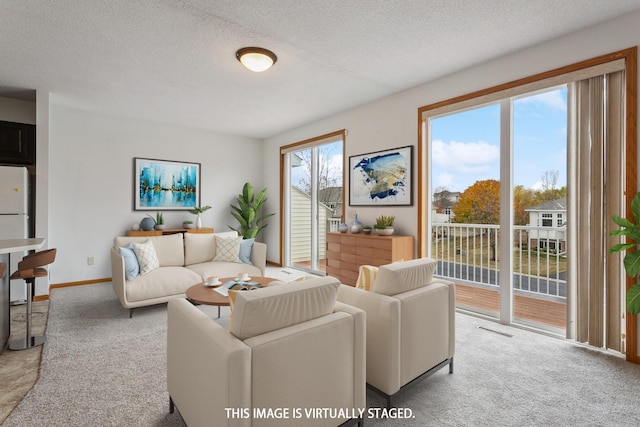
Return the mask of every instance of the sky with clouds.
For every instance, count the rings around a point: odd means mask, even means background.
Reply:
[[[498,103],[438,118],[432,121],[432,189],[445,188],[450,191],[463,191],[478,180],[493,179],[499,180],[500,155],[499,142],[500,133],[499,120],[500,111]],[[515,185],[521,185],[527,188],[540,189],[545,171],[558,171],[557,187],[566,186],[566,120],[567,114],[566,87],[516,99],[513,108],[514,125],[513,176]]]

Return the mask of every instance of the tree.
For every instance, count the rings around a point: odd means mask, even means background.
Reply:
[[[336,168],[331,162],[331,148],[327,146],[320,146],[318,150],[318,190],[335,187],[342,188],[342,168]],[[311,155],[312,151],[309,149],[296,153],[301,158],[304,174],[299,181],[300,189],[307,194],[311,194],[312,180],[311,178],[312,174],[311,168],[312,162]],[[322,202],[326,202],[326,200],[319,200]]]
[[[454,222],[458,223],[477,224],[499,224],[500,212],[499,208],[500,196],[500,184],[498,180],[489,179],[476,182],[465,190],[460,196],[459,200],[453,208],[454,216]]]
[[[539,192],[535,190],[526,188],[520,185],[514,187],[513,195],[514,199],[514,225],[527,225],[529,222],[529,213],[524,210],[538,204],[539,196]]]

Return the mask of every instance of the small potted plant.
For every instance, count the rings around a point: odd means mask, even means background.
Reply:
[[[393,234],[394,230],[393,226],[395,220],[395,216],[389,216],[381,215],[376,218],[376,223],[373,228],[375,229],[376,234],[381,235],[389,235]]]
[[[369,225],[365,225],[364,227],[363,225],[363,233],[366,234],[371,234],[373,227]]]
[[[163,214],[164,213],[158,212],[156,214],[155,223],[155,227],[153,227],[157,230],[162,230],[165,228]]]
[[[194,226],[192,221],[188,220],[184,221],[183,222],[183,228],[188,229],[192,229]]]
[[[196,207],[195,207],[189,211],[192,214],[197,215],[196,222],[196,228],[198,229],[202,228],[201,214],[203,213],[211,208],[211,206],[207,205],[208,206]]]

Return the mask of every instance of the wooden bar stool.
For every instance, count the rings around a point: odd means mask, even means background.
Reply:
[[[37,277],[47,277],[48,271],[42,267],[54,262],[56,254],[56,249],[49,249],[25,256],[18,264],[18,270],[11,275],[9,279],[23,279],[27,284],[26,319],[26,331],[25,338],[11,341],[9,344],[9,350],[24,350],[44,344],[46,341],[46,336],[31,336],[32,306],[32,301],[35,288],[35,282]]]

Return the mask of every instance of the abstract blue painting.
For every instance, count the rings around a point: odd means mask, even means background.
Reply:
[[[141,158],[134,158],[134,210],[188,210],[200,205],[200,164]]]
[[[350,157],[350,206],[412,205],[412,183],[411,179],[412,165],[412,145],[389,150],[353,156]]]

